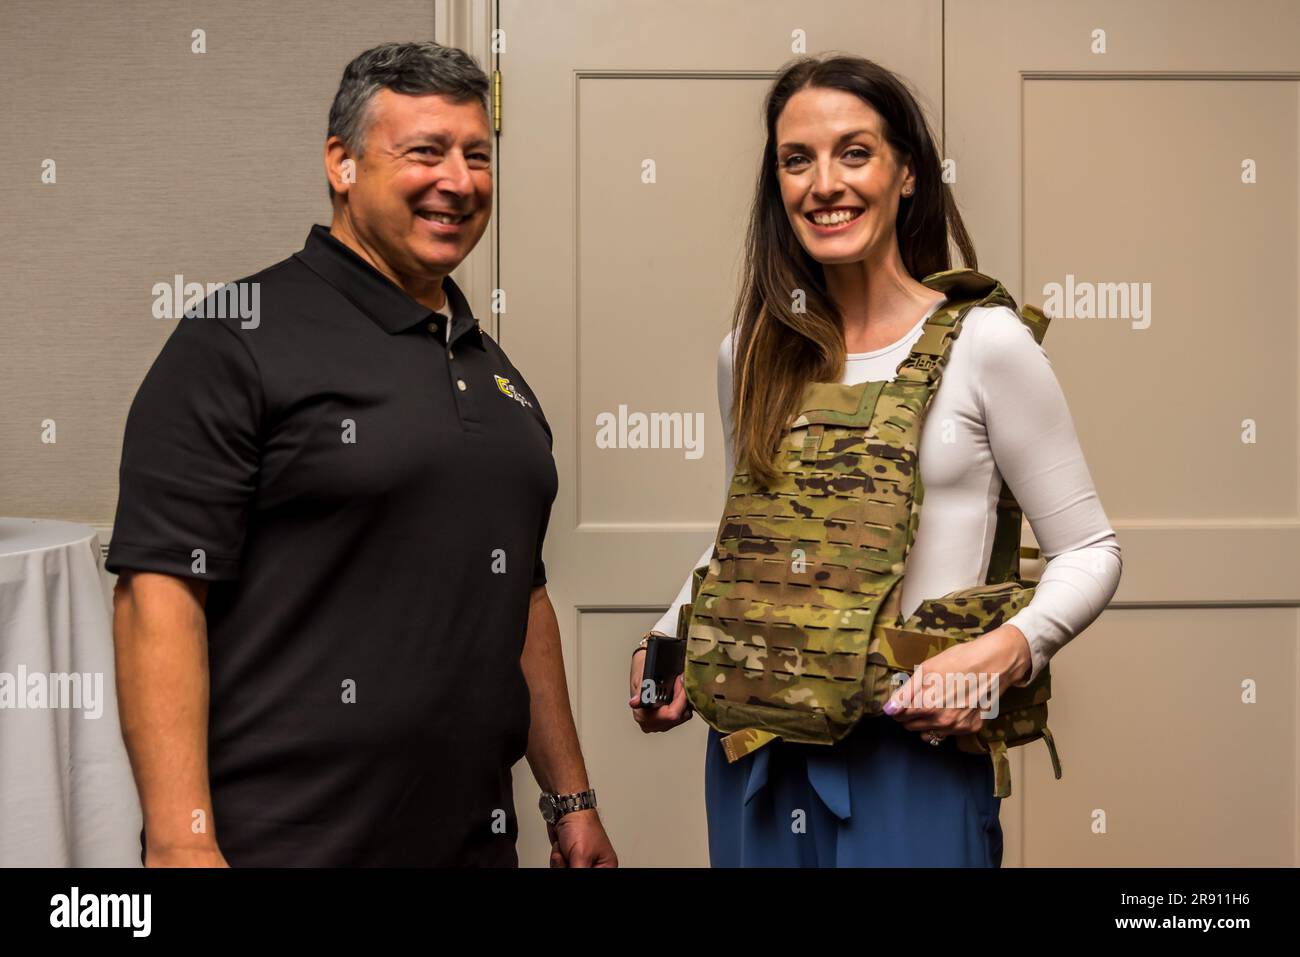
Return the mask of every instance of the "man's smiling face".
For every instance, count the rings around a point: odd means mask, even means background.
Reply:
[[[444,276],[452,271],[469,253],[485,232],[492,205],[491,137],[486,112],[476,99],[457,103],[440,94],[404,95],[383,87],[371,100],[366,113],[367,126],[362,156],[356,159],[356,182],[346,185],[348,219],[358,239],[399,275],[414,277]]]

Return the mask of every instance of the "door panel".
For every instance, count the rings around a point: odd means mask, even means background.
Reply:
[[[1297,147],[1300,8],[1288,3],[1120,2],[1056,5],[1010,0],[996,4],[948,0],[945,17],[947,135],[959,200],[987,271],[1000,277],[1020,301],[1045,302],[1052,283],[1077,286],[1076,305],[1107,284],[1104,310],[1057,308],[1045,345],[1067,397],[1098,492],[1123,546],[1124,576],[1111,609],[1054,663],[1053,724],[1061,749],[1065,778],[1054,782],[1042,748],[1023,748],[1028,775],[1018,808],[1004,807],[1003,822],[1022,832],[1025,865],[1276,865],[1297,863],[1297,618],[1300,529],[1297,512],[1297,264],[1300,229]],[[1123,284],[1150,308],[1123,307]],[[1242,182],[1246,163],[1253,163],[1258,181]]]
[[[508,307],[499,322],[503,346],[528,378],[553,428],[561,486],[547,538],[548,588],[560,618],[569,680],[593,785],[623,864],[706,864],[702,778],[704,728],[698,719],[667,735],[642,735],[627,709],[627,667],[633,644],[674,597],[716,529],[724,489],[722,435],[716,396],[716,356],[730,319],[744,226],[763,138],[762,97],[776,69],[791,56],[794,31],[804,31],[808,50],[840,46],[878,59],[910,77],[929,104],[940,102],[941,3],[825,2],[812,5],[732,0],[707,4],[588,0],[552,4],[502,0],[503,129],[500,144],[500,276]],[[597,415],[618,417],[622,414],[677,413],[703,420],[703,446],[655,448],[597,446]],[[523,762],[516,773],[523,865],[546,861],[543,827],[530,810],[537,788]]]

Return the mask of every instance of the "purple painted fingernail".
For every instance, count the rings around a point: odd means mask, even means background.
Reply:
[[[894,699],[890,699],[884,707],[883,711],[887,715],[892,716],[900,710],[899,706]]]

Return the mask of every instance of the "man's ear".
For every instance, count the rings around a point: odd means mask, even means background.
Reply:
[[[326,174],[330,184],[336,194],[345,195],[356,181],[357,169],[356,161],[341,138],[337,136],[330,136],[325,143],[324,152],[324,162]]]

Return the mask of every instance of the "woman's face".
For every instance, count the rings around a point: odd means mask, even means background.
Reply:
[[[794,231],[809,254],[823,264],[858,262],[889,248],[894,241],[895,221],[903,188],[915,189],[910,170],[900,165],[882,135],[882,118],[873,108],[854,95],[840,90],[808,87],[791,96],[776,122],[778,177],[783,202]]]

